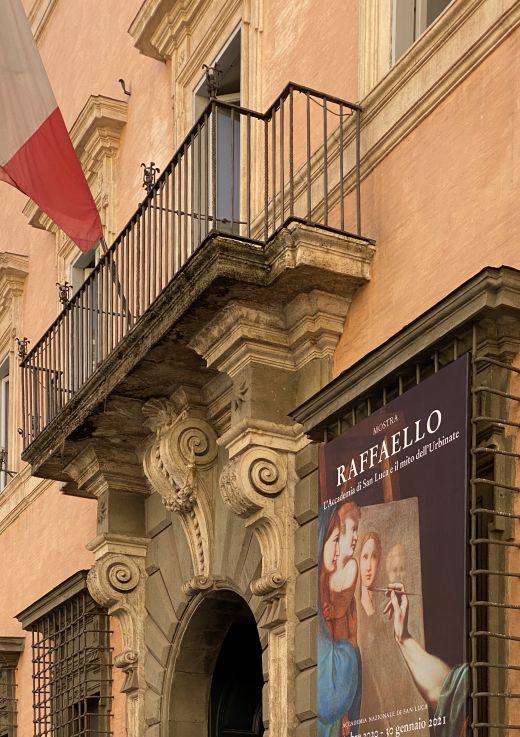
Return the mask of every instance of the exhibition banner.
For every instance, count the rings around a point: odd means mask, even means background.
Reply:
[[[469,405],[469,355],[463,356],[320,448],[320,483],[318,597],[318,737],[398,737],[407,733],[419,737],[458,737],[466,732],[468,721],[468,630],[467,625]]]

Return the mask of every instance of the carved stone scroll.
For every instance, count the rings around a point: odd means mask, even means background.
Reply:
[[[123,650],[114,657],[115,666],[122,669],[125,675],[125,681],[121,690],[129,696],[127,732],[128,737],[139,737],[144,728],[144,680],[143,676],[144,660],[144,602],[145,594],[144,585],[146,577],[144,566],[147,540],[112,535],[106,536],[101,535],[88,546],[95,553],[97,560],[87,577],[87,585],[92,598],[107,609],[109,614],[116,617],[120,625],[123,644]]]
[[[246,525],[252,529],[258,540],[262,554],[262,576],[251,583],[251,592],[259,596],[265,596],[283,587],[287,579],[286,562],[283,520],[279,517],[269,496],[278,496],[284,488],[286,481],[286,458],[264,448],[252,448],[230,461],[224,468],[220,477],[220,488],[223,499],[236,514],[247,519]]]
[[[179,514],[189,544],[193,565],[194,577],[183,587],[188,596],[207,587],[210,579],[211,521],[210,499],[212,470],[217,456],[216,434],[207,421],[186,409],[178,413],[174,403],[168,399],[150,400],[144,407],[145,423],[154,434],[144,454],[143,467],[151,486],[161,495],[166,509]]]

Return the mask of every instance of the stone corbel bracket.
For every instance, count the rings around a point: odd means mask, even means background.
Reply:
[[[210,563],[212,519],[210,498],[212,470],[215,464],[218,450],[215,431],[203,417],[195,416],[188,409],[178,412],[173,402],[167,399],[155,400],[149,401],[143,408],[146,425],[155,433],[145,451],[143,459],[144,472],[152,487],[161,495],[166,509],[179,514],[188,542],[192,560],[194,575],[183,587],[184,592],[190,596],[211,586]]]
[[[88,547],[95,552],[98,559],[88,575],[87,580],[88,590],[95,601],[102,606],[107,608],[110,615],[116,616],[120,624],[123,643],[123,651],[115,657],[115,665],[123,670],[126,676],[122,691],[126,693],[136,692],[139,686],[139,656],[143,649],[144,582],[146,577],[144,566],[146,542],[140,545],[134,540],[131,545],[130,553],[138,553],[134,555],[113,551],[122,546],[105,539],[96,538]]]
[[[292,499],[296,477],[294,466],[295,452],[306,443],[297,426],[284,426],[261,420],[249,418],[237,424],[218,440],[229,449],[230,459],[220,474],[220,492],[225,502],[233,512],[246,520],[246,526],[252,529],[258,541],[262,556],[262,575],[250,583],[252,594],[264,598],[268,610],[264,619],[264,627],[274,626],[285,618],[285,587],[291,575],[288,542],[292,535],[290,527]]]

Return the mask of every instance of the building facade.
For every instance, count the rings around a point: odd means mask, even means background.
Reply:
[[[32,201],[3,186],[0,238],[0,489],[0,737],[107,735],[134,737],[219,737],[226,734],[310,737],[318,733],[316,702],[316,645],[318,621],[318,449],[467,352],[471,353],[471,470],[468,537],[471,724],[475,734],[497,737],[518,728],[518,608],[517,459],[520,284],[518,174],[520,3],[516,0],[377,0],[288,3],[277,0],[23,0],[31,28],[102,218],[107,247],[83,255]]]

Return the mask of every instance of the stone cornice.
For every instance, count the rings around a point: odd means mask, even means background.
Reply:
[[[320,391],[291,413],[292,418],[304,425],[306,432],[314,432],[325,426],[335,414],[351,401],[428,349],[438,341],[456,332],[475,319],[495,314],[498,309],[517,314],[520,310],[520,271],[507,267],[496,268],[488,267],[466,282],[379,347],[345,371]]]
[[[57,4],[58,0],[35,0],[28,15],[28,19],[34,38],[37,41],[43,32]]]
[[[145,0],[131,24],[128,31],[134,40],[136,48],[143,54],[163,62],[165,59],[153,45],[151,39],[164,16],[170,12],[176,3],[176,0]]]
[[[83,570],[74,574],[21,612],[15,616],[21,623],[23,628],[27,629],[39,621],[43,617],[60,605],[79,593],[87,590],[86,582],[88,571]]]
[[[114,449],[104,444],[97,445],[87,445],[65,469],[68,476],[72,479],[76,486],[75,495],[87,498],[98,498],[110,488],[116,490],[140,495],[149,493],[139,472],[141,468],[132,452],[123,448],[118,449],[118,463],[113,463]]]
[[[171,57],[174,51],[185,36],[191,33],[205,11],[210,7],[211,3],[206,0],[145,0],[128,30],[140,52],[157,60],[164,61]],[[227,10],[236,5],[236,0],[226,3],[226,8],[219,11],[218,16],[218,21],[212,24],[213,29],[209,39],[217,38],[220,28],[219,24],[223,16],[227,15]]]

